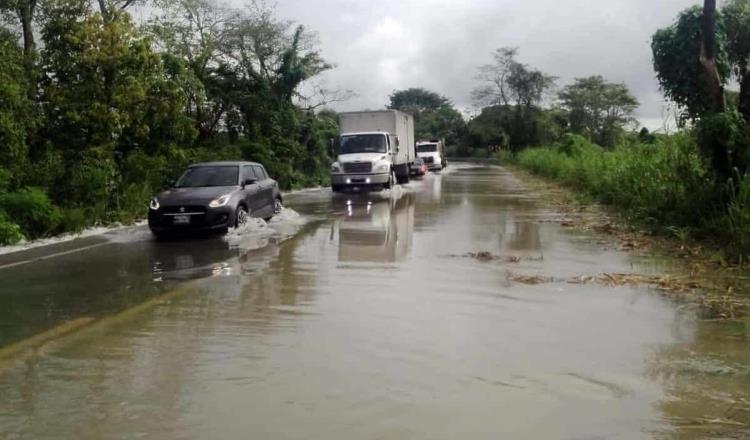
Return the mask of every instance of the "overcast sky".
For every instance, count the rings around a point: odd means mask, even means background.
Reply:
[[[359,96],[334,107],[338,110],[376,109],[384,107],[391,91],[411,87],[424,87],[449,97],[460,108],[471,108],[470,91],[476,84],[475,76],[477,66],[490,62],[491,52],[498,47],[513,46],[520,48],[520,61],[558,77],[560,86],[570,83],[573,78],[599,74],[611,81],[625,82],[642,104],[636,116],[651,129],[662,126],[663,102],[651,65],[650,38],[656,29],[671,24],[680,10],[700,2],[693,0],[374,0],[363,1],[341,0],[277,0],[278,16],[303,24],[318,33],[324,58],[337,66],[323,77],[328,88],[352,89]]]

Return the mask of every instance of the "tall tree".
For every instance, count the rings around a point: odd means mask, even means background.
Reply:
[[[750,66],[747,61],[750,50],[750,8],[748,0],[729,0],[721,11],[717,11],[715,0],[705,0],[702,8],[697,6],[683,11],[673,25],[657,31],[652,40],[655,70],[661,86],[667,96],[678,104],[684,111],[685,117],[697,123],[699,142],[704,154],[711,162],[712,167],[720,181],[735,179],[735,168],[742,174],[748,167],[748,123],[750,119]],[[737,108],[727,111],[725,87],[733,75],[740,83],[740,91],[737,102]]]
[[[576,79],[574,83],[563,88],[559,95],[563,107],[568,110],[570,126],[572,131],[586,136],[593,141],[604,146],[611,146],[615,143],[617,134],[622,131],[624,125],[633,120],[633,114],[639,103],[624,84],[609,83],[600,76],[592,76],[592,77]]]
[[[415,136],[420,139],[445,138],[449,145],[458,143],[465,130],[466,123],[462,115],[453,105],[449,99],[435,92],[422,88],[410,88],[402,90],[394,91],[391,95],[387,108],[400,110],[413,114],[415,119]]]
[[[480,106],[506,105],[515,105],[519,107],[525,107],[538,106],[542,101],[545,95],[554,85],[556,78],[521,63],[516,60],[518,53],[518,48],[500,48],[493,53],[494,63],[481,66],[477,78],[484,84],[475,89],[472,93],[473,100]]]
[[[435,111],[443,107],[452,105],[449,99],[434,92],[421,88],[410,88],[407,89],[395,91],[389,96],[390,101],[387,107],[390,109],[396,109],[409,112],[413,114],[417,114],[428,111]]]
[[[703,74],[709,100],[708,105],[711,111],[718,113],[723,112],[725,108],[725,100],[723,84],[718,68],[717,54],[716,17],[716,0],[705,0],[701,20],[701,46],[699,59],[703,69]]]
[[[32,57],[36,48],[33,26],[33,22],[38,0],[0,0],[0,9],[12,13],[18,20],[22,33],[24,52],[27,59]]]
[[[238,12],[226,8],[211,0],[188,0],[170,1],[164,0],[159,3],[162,12],[148,24],[147,28],[165,58],[173,58],[177,63],[186,65],[188,69],[186,80],[180,83],[187,98],[186,105],[186,113],[194,119],[198,134],[197,143],[206,142],[217,134],[221,121],[230,107],[222,91],[220,83],[216,81],[216,69],[225,61],[223,55],[228,50],[229,32],[232,20],[238,18]]]

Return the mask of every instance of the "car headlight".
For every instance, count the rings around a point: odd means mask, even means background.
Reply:
[[[389,169],[389,164],[383,164],[376,166],[375,171],[377,173],[384,173],[388,171]]]
[[[210,202],[209,206],[212,208],[217,208],[225,206],[229,203],[231,196],[231,194],[227,194],[219,197]]]
[[[340,165],[337,163],[333,163],[331,166],[330,171],[333,173],[340,173],[341,171]]]
[[[160,205],[157,198],[153,197],[155,198],[152,198],[149,204],[150,209],[153,210],[158,210],[160,207]]]

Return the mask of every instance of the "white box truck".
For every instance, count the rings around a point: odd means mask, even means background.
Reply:
[[[348,189],[366,190],[390,188],[397,183],[408,183],[410,167],[416,157],[413,116],[397,110],[340,113],[339,117],[340,136],[334,143],[335,162],[331,165],[331,176],[332,190],[336,192]]]

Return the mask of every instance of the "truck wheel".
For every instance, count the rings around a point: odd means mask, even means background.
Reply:
[[[397,181],[397,178],[395,170],[392,169],[388,181],[384,186],[385,189],[390,189],[394,187]]]
[[[397,182],[400,184],[404,184],[409,183],[410,179],[409,172],[409,165],[407,164],[402,167],[402,172],[397,178]]]
[[[336,193],[341,192],[341,187],[337,185],[332,185],[332,187],[331,188],[333,193]]]

